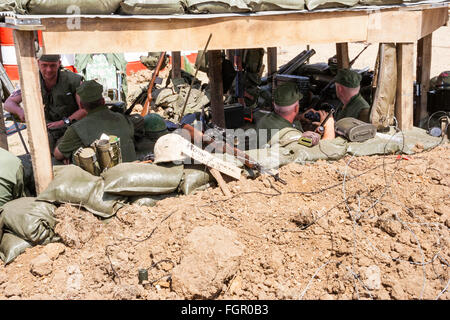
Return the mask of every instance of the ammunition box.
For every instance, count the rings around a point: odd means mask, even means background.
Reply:
[[[349,117],[350,118],[344,118],[336,122],[335,127],[336,133],[344,137],[348,140],[352,142],[362,142],[375,137],[376,132],[376,128],[373,124],[366,123],[357,119]]]

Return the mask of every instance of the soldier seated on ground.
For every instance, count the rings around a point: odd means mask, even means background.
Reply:
[[[49,142],[51,150],[56,146],[57,142],[63,135],[68,126],[75,120],[81,120],[86,114],[85,110],[81,109],[76,98],[76,90],[80,85],[83,79],[81,76],[68,70],[61,69],[61,64],[60,55],[43,55],[37,59],[40,77],[41,91],[44,107],[45,118],[47,125]],[[16,90],[5,102],[5,110],[17,116],[21,121],[25,121],[24,109],[19,105],[22,101],[22,94],[21,90]]]
[[[91,80],[85,82],[78,88],[76,92],[79,97],[81,106],[87,112],[87,116],[69,127],[57,146],[54,151],[54,155],[56,159],[68,164],[72,158],[73,153],[77,151],[80,147],[88,147],[103,134],[117,136],[120,140],[120,144],[123,162],[131,162],[136,160],[136,156],[134,142],[134,128],[132,122],[122,114],[109,110],[105,105],[105,101],[102,95],[103,91],[103,86],[95,81]]]
[[[337,121],[343,118],[352,117],[368,123],[370,122],[369,118],[370,112],[370,106],[360,94],[360,89],[361,75],[354,71],[347,69],[339,69],[335,79],[336,95],[343,105],[341,109],[336,113],[335,120]]]
[[[15,199],[25,196],[23,176],[24,176],[24,170],[20,159],[4,149],[0,147],[0,207],[4,204]]]
[[[257,128],[258,132],[262,129],[267,129],[267,142],[272,138],[272,129],[280,130],[289,127],[295,128],[302,132],[304,131],[298,118],[303,119],[304,115],[300,115],[298,114],[300,106],[299,103],[303,96],[300,92],[296,84],[291,82],[286,82],[277,87],[274,93],[274,111],[261,118],[257,123]],[[331,116],[324,126],[324,132],[322,138],[324,140],[335,138],[334,122]],[[316,111],[319,113],[321,122],[326,118],[327,114],[325,111]],[[321,123],[313,123],[317,126]]]
[[[168,133],[168,129],[165,121],[160,115],[155,113],[150,113],[152,114],[147,114],[144,118],[144,136],[135,142],[136,150],[138,154],[138,159],[140,159],[141,155],[146,156],[151,153],[152,155],[154,152],[154,147],[157,140],[162,136]]]

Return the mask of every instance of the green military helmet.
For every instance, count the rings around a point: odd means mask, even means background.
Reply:
[[[144,118],[144,125],[145,135],[150,138],[157,139],[168,132],[167,126],[163,118],[158,114],[154,113],[149,113],[151,114],[147,114]]]

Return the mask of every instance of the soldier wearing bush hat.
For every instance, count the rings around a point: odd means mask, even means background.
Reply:
[[[369,122],[370,105],[363,98],[360,93],[360,83],[362,78],[360,74],[352,70],[346,69],[339,69],[335,78],[336,94],[339,100],[342,102],[343,106],[336,114],[336,121],[348,117],[353,117],[365,122]]]
[[[72,157],[73,153],[81,147],[88,147],[103,134],[117,136],[120,140],[120,145],[123,162],[131,162],[137,159],[134,144],[134,127],[132,121],[122,114],[109,110],[105,105],[105,101],[103,97],[103,86],[94,80],[90,80],[84,82],[76,91],[80,101],[81,107],[88,112],[86,117],[70,126],[55,149],[54,155],[57,160],[63,160],[67,164]]]

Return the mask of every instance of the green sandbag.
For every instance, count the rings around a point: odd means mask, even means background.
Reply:
[[[4,226],[3,217],[4,216],[0,215],[0,244],[2,239],[3,233],[3,228]]]
[[[310,10],[327,8],[342,7],[350,7],[356,5],[358,2],[358,0],[305,0],[306,5],[309,11]]]
[[[400,4],[405,1],[401,0],[359,0],[359,4],[367,6],[368,5],[374,5],[379,6],[395,4]]]
[[[9,264],[11,262],[28,248],[32,247],[32,244],[18,237],[13,234],[5,232],[3,235],[2,239],[0,243],[0,258],[5,264]]]
[[[2,148],[0,148],[0,206],[7,202],[20,197],[24,196],[24,187],[23,172],[24,174],[23,166],[19,158]]]
[[[128,196],[145,195],[151,195],[166,194],[175,191],[180,183],[183,173],[183,165],[174,165],[170,164],[164,165],[131,163],[121,163],[102,174],[105,181],[105,192],[116,195]]]
[[[247,0],[247,3],[251,10],[255,12],[260,11],[269,11],[290,10],[304,10],[304,0]]]
[[[0,213],[3,219],[5,229],[19,237],[35,245],[42,244],[46,244],[51,242],[57,240],[54,232],[54,228],[56,224],[53,213],[56,208],[56,206],[50,203],[39,201],[35,201],[37,198],[28,197],[12,200],[0,208]]]
[[[183,177],[180,184],[179,189],[183,194],[188,195],[199,189],[203,189],[209,186],[215,181],[214,178],[209,171],[204,165],[185,165]]]
[[[16,5],[15,1],[11,0],[4,0],[0,1],[0,12],[3,11],[14,11],[15,7],[16,9]]]
[[[169,194],[159,195],[147,196],[149,195],[141,196],[134,196],[129,198],[129,202],[134,205],[151,207],[155,206],[158,201],[165,199],[166,198],[175,197],[178,195],[175,193],[171,193]]]
[[[105,14],[105,15],[114,13],[119,7],[122,0],[16,0],[22,8],[26,9],[26,13],[31,14],[73,14],[74,12],[69,9],[75,8],[79,9],[81,14]],[[24,12],[16,12],[20,14]]]
[[[73,165],[69,165],[64,168],[58,167],[55,173],[55,177],[46,190],[43,191],[37,198],[37,200],[47,201],[60,204],[67,203],[75,205],[79,205],[94,214],[103,218],[108,218],[115,214],[123,205],[124,197],[108,194],[104,192],[104,182],[102,178],[94,176],[77,166]]]
[[[120,11],[121,14],[139,15],[161,15],[180,14],[184,14],[183,1],[175,0],[124,0],[120,5],[121,8]]]
[[[250,8],[247,5],[244,0],[234,0],[222,1],[218,0],[214,1],[210,0],[185,0],[187,7],[188,12],[196,14],[200,13],[213,14],[228,13],[232,13],[249,12]]]

